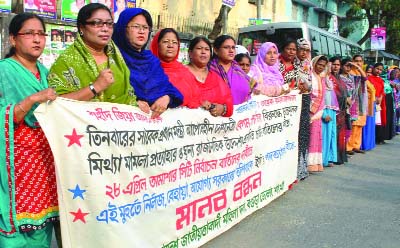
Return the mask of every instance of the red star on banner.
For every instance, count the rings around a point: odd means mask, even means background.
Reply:
[[[81,146],[80,139],[85,135],[78,135],[75,128],[74,127],[72,134],[73,135],[64,135],[65,138],[69,139],[69,142],[68,147],[69,147],[74,144],[76,144],[80,146]]]
[[[82,212],[80,208],[79,208],[77,212],[70,212],[70,214],[74,215],[73,223],[74,222],[78,221],[76,220],[80,220],[84,223],[86,223],[85,218],[85,216],[89,214],[90,213],[86,213]]]

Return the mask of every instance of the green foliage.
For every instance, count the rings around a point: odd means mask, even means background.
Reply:
[[[361,44],[365,42],[370,36],[370,29],[377,25],[387,28],[387,34],[386,51],[396,54],[400,54],[400,21],[399,17],[400,9],[400,0],[343,0],[350,5],[350,8],[346,14],[347,18],[351,21],[361,20],[367,17],[369,25],[369,29],[367,33],[360,39],[358,43]],[[349,31],[350,30],[345,30],[345,33]],[[382,12],[378,14],[380,10]]]

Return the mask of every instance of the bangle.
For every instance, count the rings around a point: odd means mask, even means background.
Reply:
[[[21,103],[18,103],[17,105],[20,110],[24,113],[25,113],[26,115],[27,111],[25,111],[21,105]]]
[[[221,115],[222,116],[226,115],[227,111],[227,107],[226,104],[223,104],[223,111]]]
[[[89,86],[89,88],[94,95],[95,96],[99,95],[98,94],[94,87],[92,83],[90,83]]]

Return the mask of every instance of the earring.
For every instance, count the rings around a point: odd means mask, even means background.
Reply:
[[[83,36],[83,32],[81,31],[80,30],[80,35]]]

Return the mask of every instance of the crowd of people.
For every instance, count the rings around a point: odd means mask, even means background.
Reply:
[[[126,9],[120,13],[115,26],[111,10],[100,3],[91,3],[81,8],[77,17],[78,37],[58,58],[49,71],[37,61],[43,51],[47,34],[43,20],[35,14],[23,13],[15,16],[8,27],[12,47],[6,58],[0,61],[0,102],[1,146],[0,158],[2,166],[0,173],[0,247],[50,247],[53,227],[59,240],[58,205],[54,161],[48,142],[33,113],[39,103],[55,100],[57,96],[83,101],[101,101],[132,105],[156,118],[169,108],[181,106],[189,108],[203,108],[215,117],[228,117],[232,115],[234,106],[247,101],[254,95],[261,94],[271,97],[277,97],[295,90],[301,94],[302,102],[298,134],[298,180],[303,180],[312,172],[320,172],[326,167],[345,163],[356,153],[363,153],[399,133],[400,85],[400,70],[396,67],[386,68],[381,62],[364,68],[363,57],[357,54],[352,58],[331,58],[321,55],[311,58],[311,44],[306,39],[288,40],[280,47],[270,42],[263,43],[253,64],[248,53],[236,53],[236,40],[228,35],[220,35],[212,44],[206,37],[200,36],[191,40],[189,47],[190,64],[184,65],[178,62],[180,42],[178,34],[173,28],[159,29],[149,45],[151,50],[146,50],[153,27],[152,18],[146,10],[139,8]]]

